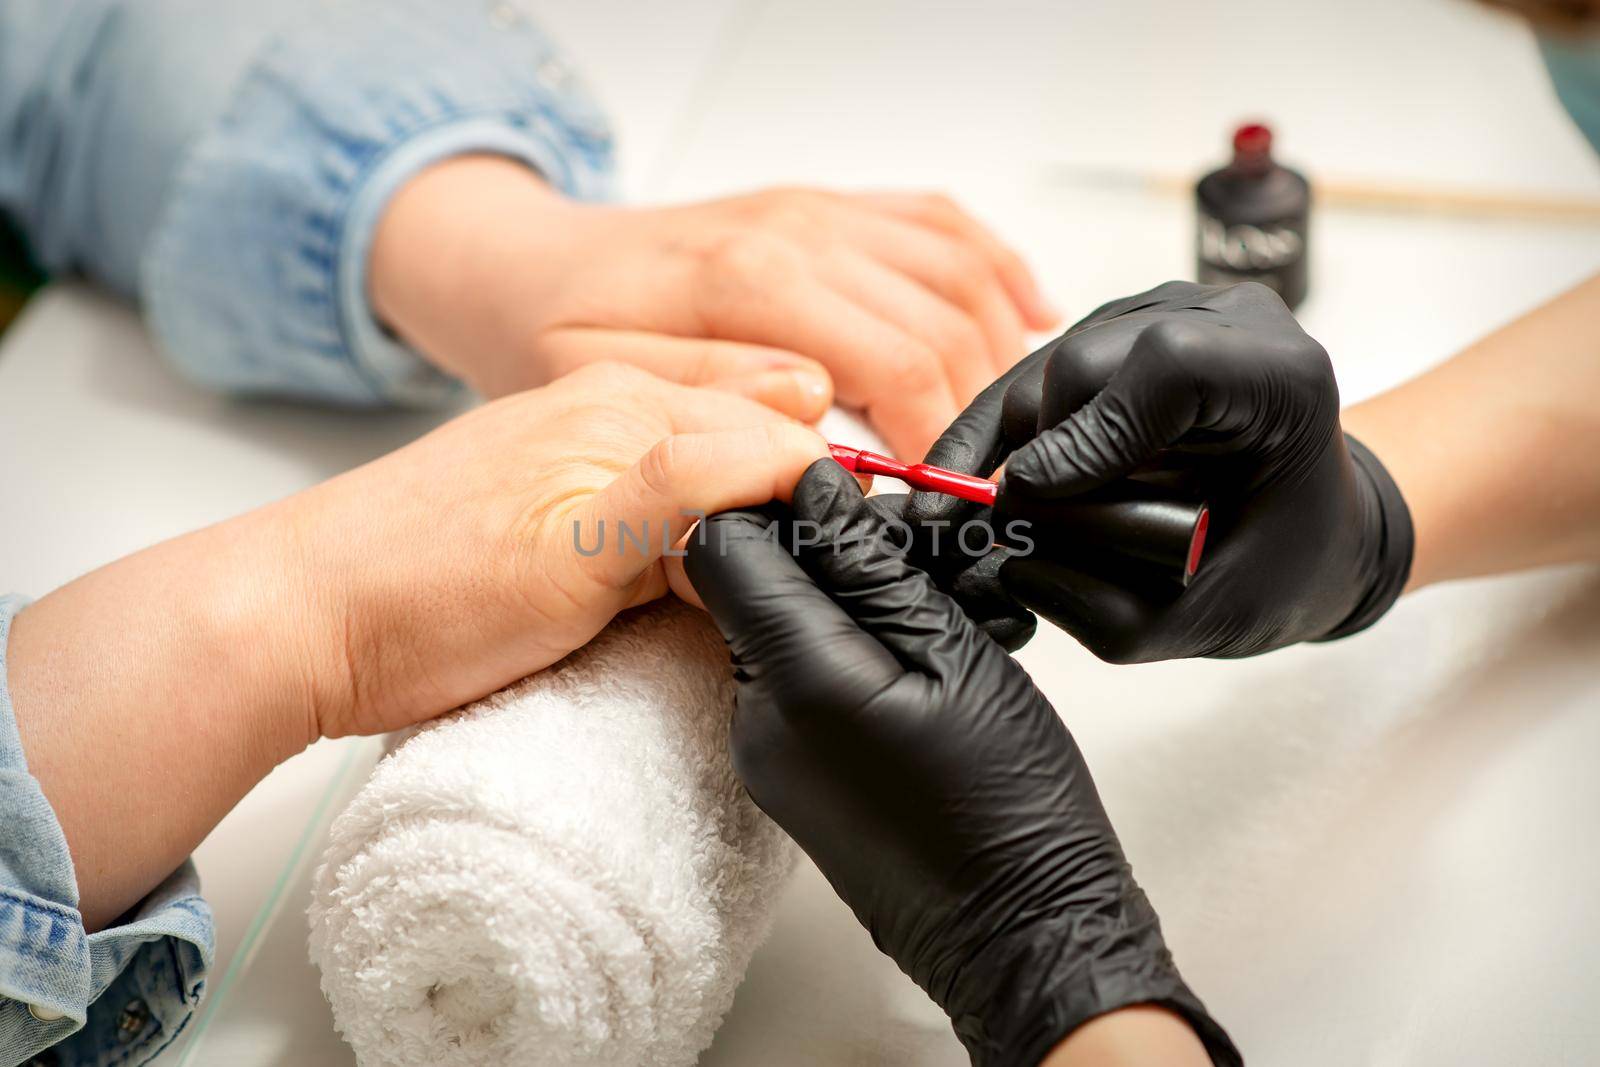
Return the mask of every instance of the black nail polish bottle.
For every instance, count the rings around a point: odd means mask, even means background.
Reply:
[[[1304,299],[1307,287],[1307,238],[1311,197],[1308,183],[1302,175],[1275,162],[1271,155],[1272,132],[1262,124],[1239,126],[1233,137],[1234,158],[1228,165],[1204,176],[1196,186],[1197,222],[1197,280],[1204,284],[1224,284],[1255,280],[1275,290],[1292,310]]]

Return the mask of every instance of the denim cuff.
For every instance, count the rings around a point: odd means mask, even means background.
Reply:
[[[505,0],[445,4],[423,0],[346,0],[323,6],[266,44],[236,87],[225,113],[186,152],[140,274],[146,310],[158,340],[189,377],[222,390],[283,395],[355,405],[428,405],[450,399],[459,387],[375,322],[367,298],[367,260],[377,222],[395,191],[417,172],[442,159],[468,153],[494,153],[522,161],[568,197],[598,199],[609,193],[612,142],[604,119],[550,42]]]
[[[586,177],[578,174],[559,149],[559,132],[549,128],[549,117],[537,114],[529,119],[538,129],[512,123],[500,116],[461,117],[422,132],[395,146],[364,181],[348,212],[338,259],[338,288],[341,323],[351,356],[366,380],[375,383],[387,399],[406,406],[433,406],[457,392],[460,387],[377,321],[368,300],[368,265],[378,223],[391,198],[409,179],[436,162],[464,154],[498,154],[527,164],[553,186],[571,194],[588,188]]]
[[[7,684],[6,657],[11,621],[27,602],[22,597],[0,596],[0,808],[7,816],[0,828],[0,1062],[18,1063],[48,1048],[58,1067],[107,1067],[148,1062],[183,1030],[198,1004],[214,953],[212,916],[198,893],[196,870],[187,861],[116,925],[89,935],[78,912],[76,879],[65,837],[37,781],[28,772]]]

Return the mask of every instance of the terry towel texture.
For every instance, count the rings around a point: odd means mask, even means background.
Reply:
[[[694,1063],[723,1017],[768,921],[795,854],[786,837],[752,805],[730,768],[727,745],[733,686],[725,646],[705,615],[672,601],[625,614],[587,647],[539,674],[420,730],[385,759],[332,829],[330,844],[314,881],[310,947],[337,1024],[364,1067],[467,1067],[514,1064],[675,1067]]]

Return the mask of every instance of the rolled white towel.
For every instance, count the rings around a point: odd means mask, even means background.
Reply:
[[[314,882],[310,947],[339,1029],[364,1067],[467,1067],[514,1064],[674,1067],[693,1063],[710,1041],[761,938],[795,854],[786,837],[753,806],[732,772],[726,748],[733,686],[725,646],[705,616],[674,601],[621,615],[599,638],[561,663],[418,731],[386,758],[331,830],[331,841]]]

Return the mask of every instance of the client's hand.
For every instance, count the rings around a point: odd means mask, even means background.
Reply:
[[[388,731],[448,711],[552,663],[593,637],[618,611],[665,593],[662,557],[701,512],[786,498],[806,465],[825,453],[820,437],[753,401],[667,383],[630,367],[595,365],[542,389],[511,396],[463,415],[406,448],[293,497],[117,561],[40,599],[15,617],[0,674],[0,700],[7,681],[27,759],[66,832],[90,929],[120,914],[169,873],[241,796],[273,766],[321,736]]]
[[[1034,1066],[1068,1034],[1098,1016],[1134,1005],[1159,1005],[1189,1023],[1219,1064],[1239,1062],[1229,1040],[1184,983],[1165,947],[1156,915],[1134,880],[1073,737],[1023,670],[895,550],[885,519],[839,466],[813,464],[795,490],[793,512],[777,507],[712,516],[691,541],[686,572],[730,644],[739,683],[732,730],[734,766],[757,803],[795,838],[885,952],[945,1010],[976,1063]],[[1165,1063],[1205,1062],[1199,1042],[1168,1014],[1164,1033]]]
[[[385,731],[460,705],[554,662],[591,639],[619,611],[662,596],[669,586],[662,563],[701,513],[788,497],[802,470],[826,450],[817,434],[750,400],[670,383],[625,365],[592,364],[542,389],[516,394],[474,410],[407,447],[286,502],[287,520],[300,532],[297,545],[332,655],[319,675],[336,683],[323,702],[314,737]]]
[[[396,195],[379,228],[371,260],[371,295],[380,316],[439,365],[491,397],[538,385],[595,360],[623,360],[684,384],[712,385],[747,395],[805,421],[821,416],[835,392],[841,402],[864,409],[897,454],[919,456],[969,399],[1024,354],[1024,330],[1045,328],[1055,321],[1023,262],[974,219],[940,196],[847,195],[811,190],[777,190],[701,204],[654,209],[584,206],[565,201],[522,165],[498,158],[466,157],[441,164],[419,175]]]

